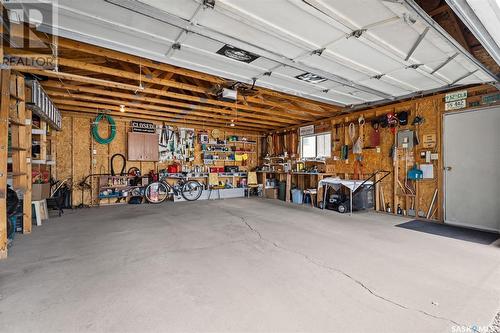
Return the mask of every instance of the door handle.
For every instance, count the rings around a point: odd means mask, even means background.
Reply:
[[[450,166],[444,167],[444,170],[447,171],[451,171],[452,169],[452,167]]]

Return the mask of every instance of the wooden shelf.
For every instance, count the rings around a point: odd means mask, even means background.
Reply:
[[[26,123],[21,122],[19,119],[9,118],[9,122],[11,125],[22,126],[26,126]]]
[[[51,160],[34,159],[32,159],[31,162],[32,164],[39,165],[55,165],[55,161]]]
[[[20,97],[16,95],[11,93],[10,96],[12,98],[18,101],[20,101],[24,102],[25,100],[25,99]]]
[[[11,146],[10,148],[9,146],[9,150],[20,151],[27,151],[27,149],[25,148],[15,146]]]
[[[32,128],[32,135],[45,135],[47,134],[46,130],[42,129]]]
[[[27,174],[23,172],[8,172],[8,176],[11,177],[22,176],[26,176]]]

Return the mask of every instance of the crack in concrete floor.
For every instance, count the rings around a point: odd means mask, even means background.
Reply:
[[[284,247],[275,242],[263,237],[260,231],[250,224],[245,217],[235,214],[228,210],[224,209],[227,214],[240,219],[245,224],[247,228],[258,236],[260,240],[272,244],[274,247],[286,252],[291,253],[303,257],[305,260],[314,265],[342,275],[361,287],[373,296],[393,305],[403,309],[417,312],[429,317],[440,320],[447,321],[457,326],[464,327],[467,325],[461,324],[452,319],[440,316],[434,315],[424,310],[412,308],[401,303],[392,300],[377,293],[360,280],[338,268],[327,265],[301,252]],[[480,332],[473,327],[469,328],[474,332]]]

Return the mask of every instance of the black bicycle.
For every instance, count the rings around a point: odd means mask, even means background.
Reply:
[[[182,196],[185,200],[190,201],[194,201],[198,199],[201,195],[203,191],[204,187],[201,183],[195,180],[188,180],[187,178],[183,178],[179,179],[175,185],[171,185],[166,182],[166,176],[159,181],[152,183],[147,186],[145,190],[145,196],[148,202],[156,204],[163,202],[168,198],[172,196]]]

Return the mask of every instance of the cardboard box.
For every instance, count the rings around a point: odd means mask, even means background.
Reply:
[[[276,188],[268,188],[266,189],[265,190],[265,197],[268,198],[273,199],[277,199],[278,197],[278,189]]]
[[[43,200],[50,197],[50,184],[46,183],[47,184],[32,184],[32,201],[36,201]]]

